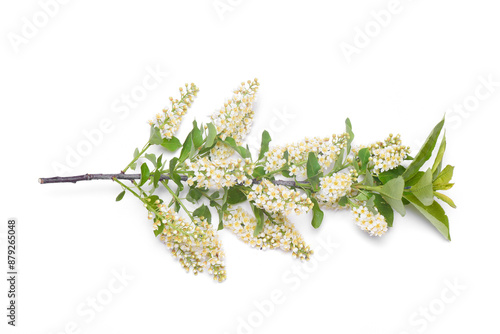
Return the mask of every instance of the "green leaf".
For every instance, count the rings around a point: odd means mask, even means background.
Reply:
[[[319,191],[320,177],[319,175],[316,175],[307,179],[312,187],[312,190],[315,192]]]
[[[313,152],[309,152],[309,154],[307,158],[307,179],[313,188],[314,191],[318,191],[319,187],[319,173],[321,169],[321,167],[318,162],[318,158],[316,156]]]
[[[316,155],[312,152],[309,152],[308,156],[307,165],[307,174],[308,178],[311,178],[319,174],[321,167],[318,162]]]
[[[290,174],[289,169],[289,153],[287,149],[286,149],[283,154],[283,160],[285,160],[285,164],[282,166],[282,170],[283,169],[281,173],[284,177],[291,178],[294,176]]]
[[[135,158],[139,157],[140,153],[139,149],[137,147],[134,151],[133,157]]]
[[[374,204],[377,209],[381,215],[383,215],[389,227],[393,227],[394,216],[394,212],[392,208],[383,198],[380,194],[374,194]]]
[[[189,156],[191,152],[191,149],[193,145],[192,138],[192,133],[189,133],[184,142],[182,148],[179,158],[179,162],[181,163],[185,161]]]
[[[345,151],[343,150],[341,150],[335,161],[333,169],[334,173],[335,172],[341,171],[340,170],[343,164],[344,157]],[[357,167],[355,163],[354,165],[356,169],[358,169],[358,165]]]
[[[442,162],[445,150],[446,150],[446,138],[445,134],[444,134],[436,157],[432,168],[433,178],[434,179],[436,179],[438,175],[441,171]]]
[[[193,216],[196,217],[204,217],[210,224],[211,222],[211,213],[209,208],[204,204],[203,204],[194,211],[193,212]]]
[[[194,146],[195,149],[197,149],[201,147],[203,143],[203,136],[201,130],[198,128],[197,123],[196,121],[193,121],[193,129],[191,133],[192,135],[192,139]]]
[[[155,203],[158,200],[160,204],[164,202],[156,195],[152,195],[147,197],[146,196],[146,200],[151,203]]]
[[[161,172],[159,170],[155,170],[154,174],[153,175],[153,182],[154,188],[157,188],[158,187],[158,183],[161,177]]]
[[[241,146],[239,146],[237,145],[235,140],[231,137],[227,137],[224,142],[225,143],[231,147],[243,158],[249,158],[250,156],[250,151],[247,149]]]
[[[410,179],[405,181],[405,186],[408,187],[414,186],[414,185],[418,183],[419,180],[423,177],[425,173],[423,171],[419,171]]]
[[[236,150],[244,159],[252,157],[250,151],[246,148],[241,146],[237,146]]]
[[[340,198],[338,204],[340,205],[338,206],[344,207],[346,206],[348,202],[348,198],[345,196],[344,196]]]
[[[180,203],[174,199],[173,197],[168,205],[168,207],[172,207],[170,206],[174,205],[174,209],[176,213],[177,212],[180,210]],[[178,187],[177,188],[175,192],[175,195],[178,197],[180,193],[181,189],[182,188]],[[163,181],[167,184],[168,184],[168,180]]]
[[[219,191],[215,191],[210,195],[210,199],[214,200],[219,198],[220,196],[220,195]]]
[[[156,167],[157,163],[157,160],[155,154],[145,154],[146,159],[147,159],[152,162],[155,167]]]
[[[222,199],[222,207],[224,211],[227,207],[227,204],[228,190],[225,186],[224,188],[224,193]]]
[[[394,199],[402,199],[405,184],[402,176],[400,176],[396,178],[391,180],[385,184],[380,188],[380,193]]]
[[[402,166],[401,165],[393,169],[383,172],[378,175],[379,180],[384,184],[386,183],[392,179],[396,178],[404,173],[406,169]]]
[[[163,164],[162,160],[163,156],[163,154],[159,154],[161,155],[157,158],[156,165],[157,169],[160,169],[161,168]]]
[[[156,237],[162,233],[165,227],[165,226],[162,222],[156,231],[155,229],[154,232],[155,237]]]
[[[190,191],[189,189],[187,196],[186,194],[186,200],[190,201],[191,203],[196,204],[201,197],[202,196],[202,192],[198,189],[193,187],[190,187]]]
[[[368,199],[374,194],[363,191],[360,191],[353,199],[363,202],[368,200]]]
[[[217,210],[218,213],[219,221],[218,225],[217,230],[222,230],[224,228],[223,219],[224,211],[220,209]]]
[[[244,194],[240,188],[236,187],[231,187],[233,188],[229,188],[228,193],[227,199],[227,203],[232,205],[240,203],[246,201],[247,199],[246,195]]]
[[[369,159],[371,155],[370,150],[367,148],[363,148],[358,152],[358,156],[360,160],[361,164],[361,171],[365,173],[366,169]]]
[[[159,145],[162,143],[162,139],[161,135],[160,130],[159,128],[153,125],[151,126],[149,142],[152,145]]]
[[[168,139],[169,138],[164,138],[162,141],[161,146],[171,152],[175,152],[176,151],[183,146],[177,137],[173,136],[172,138]]]
[[[259,166],[254,169],[252,177],[253,176],[255,178],[259,178],[265,175],[266,174],[265,169],[263,166]]]
[[[198,150],[194,144],[195,143],[192,143],[190,152],[188,158],[190,159],[194,157],[198,152]]]
[[[445,121],[444,117],[433,129],[420,150],[412,161],[403,175],[404,179],[408,180],[414,176],[431,156],[436,144],[437,140],[442,129]]]
[[[367,200],[365,205],[369,210],[369,211],[373,213],[374,215],[378,213],[378,212],[375,207],[374,198],[374,196],[370,196],[368,200]]]
[[[319,189],[320,178],[319,173],[321,169],[321,167],[318,162],[316,155],[312,152],[309,152],[308,157],[307,163],[306,168],[307,166],[307,173],[308,179],[307,179],[311,185],[314,191],[318,191]]]
[[[405,216],[406,212],[404,205],[402,202],[402,198],[405,184],[403,177],[400,176],[396,178],[389,181],[384,185],[382,187],[379,192],[383,197],[391,206],[394,210],[398,212],[401,216]]]
[[[374,186],[374,180],[372,174],[371,176],[371,172],[367,171],[365,175],[364,184],[368,186]]]
[[[451,240],[450,236],[449,225],[449,221],[444,210],[435,200],[432,205],[428,206],[423,205],[413,194],[408,193],[404,196],[408,201],[412,203],[415,208],[426,218],[430,221],[433,225],[446,239]]]
[[[116,198],[116,201],[121,201],[123,198],[125,194],[125,191],[122,191],[121,194],[120,192]]]
[[[434,183],[434,185],[441,184],[448,184],[451,180],[453,176],[454,168],[454,166],[448,165],[439,173],[439,174],[435,180]]]
[[[265,153],[269,151],[269,144],[271,140],[271,137],[268,131],[266,130],[264,130],[262,134],[261,147],[258,158],[258,160],[260,160],[264,157]]]
[[[433,171],[429,168],[423,175],[417,183],[413,186],[411,186],[410,191],[426,206],[431,205],[434,201],[434,197],[432,179]]]
[[[447,190],[451,189],[454,185],[454,183],[449,183],[447,184],[437,184],[433,185],[433,189],[436,190]]]
[[[209,148],[213,146],[215,142],[215,139],[217,135],[217,131],[215,125],[214,127],[213,123],[209,123],[207,124],[208,130],[208,134],[205,143],[204,147],[207,148]]]
[[[198,200],[202,197],[202,193],[199,189],[192,187],[190,187],[190,189],[188,193],[193,199]]]
[[[176,158],[171,159],[169,163],[169,171],[170,173],[174,173],[175,172],[175,168],[179,159],[175,157]]]
[[[346,132],[349,136],[349,138],[347,141],[346,151],[346,155],[348,155],[350,153],[351,149],[351,144],[353,141],[355,136],[352,130],[352,126],[351,122],[349,118],[346,118],[345,122],[346,126]]]
[[[321,210],[317,201],[315,198],[311,198],[312,201],[314,205],[312,211],[313,209],[313,215],[311,223],[314,228],[319,228],[323,220],[324,214],[322,210]]]
[[[446,203],[453,208],[456,208],[456,206],[452,199],[449,197],[443,194],[438,192],[434,192],[434,195],[439,199]]]
[[[289,165],[289,154],[288,149],[286,149],[283,154],[283,158],[285,161],[285,165],[287,169]]]
[[[276,222],[272,215],[266,211],[263,211],[265,215],[266,216],[270,223],[276,224]]]
[[[263,210],[250,203],[251,207],[256,219],[256,226],[253,234],[255,237],[259,235],[259,234],[262,230],[264,225],[264,221],[265,219]]]
[[[235,139],[231,137],[226,137],[226,138],[223,142],[230,146],[230,147],[234,148],[238,147],[237,146]]]
[[[139,186],[142,186],[148,179],[150,175],[150,172],[149,168],[146,163],[143,163],[141,166],[141,177]]]
[[[181,176],[176,172],[174,172],[169,174],[170,177],[178,187],[179,188],[181,192],[184,188],[184,186],[181,180]]]
[[[224,188],[224,193],[222,199],[222,203],[218,210],[219,219],[218,230],[220,230],[224,228],[223,221],[223,216],[228,206],[227,200],[228,196],[228,190],[225,186]]]

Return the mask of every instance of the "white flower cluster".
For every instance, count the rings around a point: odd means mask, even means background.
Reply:
[[[190,186],[194,185],[199,188],[213,188],[220,189],[224,187],[231,187],[236,184],[242,184],[246,186],[252,185],[252,180],[251,176],[253,172],[254,166],[250,159],[232,159],[216,160],[212,161],[205,157],[199,160],[187,164],[188,169],[195,174],[188,178],[187,182]]]
[[[289,161],[290,166],[289,171],[292,175],[303,176],[306,174],[306,164],[309,152],[316,153],[318,161],[323,171],[326,171],[336,160],[340,152],[346,145],[348,135],[344,133],[338,136],[334,134],[332,137],[323,137],[305,138],[303,141],[283,146],[275,147],[266,152],[265,171],[270,172],[278,170],[284,166],[286,162],[284,155],[285,151],[288,151]]]
[[[230,157],[234,154],[235,150],[228,145],[227,145],[219,141],[211,148],[210,153],[210,158],[213,160],[221,160],[226,159]]]
[[[367,207],[362,205],[351,209],[356,225],[360,227],[364,231],[368,232],[372,236],[382,236],[388,230],[388,226],[384,216],[379,213],[373,214]]]
[[[400,135],[399,134],[395,136],[391,134],[385,141],[370,145],[370,150],[373,155],[369,158],[372,162],[374,168],[374,172],[377,174],[393,169],[401,165],[406,157],[410,152],[410,148],[407,146],[401,145]]]
[[[263,179],[261,183],[252,186],[252,191],[247,196],[248,200],[253,202],[258,207],[270,213],[283,213],[287,215],[294,211],[297,214],[306,213],[313,207],[313,203],[307,195],[280,185],[276,186],[267,179]]]
[[[163,137],[170,139],[174,136],[180,125],[182,118],[186,113],[188,108],[193,101],[199,90],[197,86],[192,83],[189,87],[187,83],[185,86],[186,90],[185,94],[183,87],[179,88],[181,95],[181,100],[173,99],[173,97],[169,97],[172,105],[170,109],[167,108],[163,109],[163,114],[160,113],[156,115],[155,122],[149,120],[149,124],[158,126]]]
[[[336,173],[331,176],[327,176],[320,179],[320,190],[315,195],[317,199],[319,204],[324,207],[333,209],[338,207],[338,202],[340,198],[347,195],[351,193],[352,190],[351,187],[353,181],[351,174],[340,173]]]
[[[292,251],[292,257],[308,260],[313,252],[308,245],[305,244],[301,235],[295,228],[294,224],[287,219],[285,215],[277,215],[273,218],[276,223],[271,222],[267,217],[262,230],[258,236],[254,237],[254,230],[256,226],[256,219],[240,207],[236,211],[224,213],[224,226],[233,232],[244,242],[254,247],[258,247],[263,250],[270,249],[281,249],[284,251]]]
[[[161,227],[163,229],[159,235],[160,240],[170,249],[173,256],[178,259],[183,268],[188,272],[192,270],[195,275],[204,271],[205,269],[213,276],[214,280],[221,282],[226,279],[226,273],[224,263],[224,255],[221,242],[218,237],[216,232],[207,221],[196,218],[194,222],[187,220],[180,216],[171,208],[166,208],[165,204],[158,204],[158,214],[153,225],[154,229],[157,230]]]
[[[221,139],[224,140],[228,137],[232,137],[238,145],[241,145],[243,138],[249,133],[253,120],[254,112],[251,108],[260,84],[256,78],[252,81],[242,82],[240,87],[236,90],[234,92],[232,99],[228,100],[220,110],[214,113],[211,117],[212,122],[216,128]],[[216,155],[228,152],[220,152],[221,148],[219,147],[212,151],[216,158],[225,158],[231,155]],[[219,146],[224,145],[219,143],[215,146]]]

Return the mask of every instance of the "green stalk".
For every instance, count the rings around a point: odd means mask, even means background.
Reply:
[[[161,182],[167,190],[172,196],[180,205],[192,221],[194,222],[194,217],[193,217],[191,212],[185,207],[183,203],[175,193],[168,185],[167,182],[163,181],[161,181]]]
[[[152,145],[148,142],[139,153],[126,167],[123,171],[124,174],[131,166],[133,164],[134,164],[147,150]]]
[[[113,180],[119,184],[125,189],[131,193],[147,206],[148,210],[149,210],[155,213],[157,217],[161,216],[159,212],[147,202],[138,194],[133,190],[122,182],[114,178]],[[175,226],[175,225],[167,221],[168,225],[182,234],[186,236],[189,236],[189,234]]]

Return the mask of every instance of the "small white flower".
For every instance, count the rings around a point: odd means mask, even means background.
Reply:
[[[363,230],[368,232],[372,236],[381,236],[387,232],[388,226],[384,216],[377,212],[376,214],[371,213],[366,206],[359,206],[361,207],[351,209],[352,215],[353,213],[355,223]]]
[[[313,252],[310,247],[305,245],[302,237],[291,222],[283,214],[276,214],[272,216],[276,224],[266,217],[262,231],[257,237],[253,237],[253,232],[256,226],[256,219],[241,208],[237,208],[235,214],[225,214],[223,221],[225,227],[229,229],[239,237],[243,241],[253,247],[258,247],[263,250],[272,249],[280,249],[284,251],[292,251],[292,256],[301,259],[308,260]]]

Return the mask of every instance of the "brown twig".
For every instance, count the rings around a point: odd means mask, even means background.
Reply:
[[[75,183],[80,181],[103,180],[113,180],[114,178],[122,180],[138,180],[141,178],[141,174],[129,174],[120,173],[116,174],[88,174],[73,176],[61,177],[41,178],[37,181],[42,184],[55,183]],[[274,180],[270,180],[273,184],[277,185],[281,185],[291,187],[296,187],[300,184],[307,184],[310,182],[304,181],[300,181]],[[171,178],[165,174],[160,177],[160,180],[168,180]],[[185,175],[181,175],[180,177],[183,182],[187,181],[188,177]],[[261,180],[253,179],[253,183],[256,184],[261,182]]]

